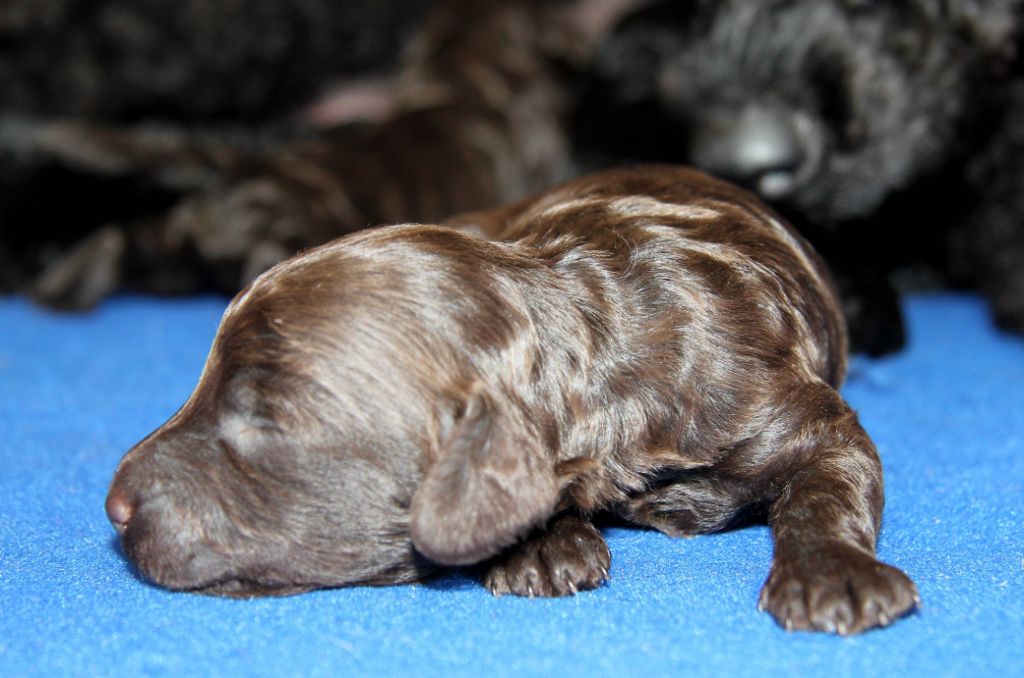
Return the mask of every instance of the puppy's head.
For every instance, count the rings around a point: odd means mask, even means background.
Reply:
[[[198,387],[179,413],[127,453],[115,475],[105,507],[122,538],[125,552],[146,578],[165,587],[231,595],[288,593],[320,586],[408,581],[428,571],[431,562],[466,563],[489,557],[548,515],[556,498],[550,467],[528,422],[500,385],[483,372],[514,333],[515,315],[486,298],[488,283],[477,279],[474,249],[486,244],[436,227],[401,227],[353,236],[274,267],[234,300],[226,312]]]
[[[901,3],[876,3],[851,0],[735,0],[656,3],[627,19],[605,45],[596,67],[610,83],[613,96],[628,105],[655,104],[671,123],[658,132],[673,138],[659,140],[660,147],[677,149],[677,158],[750,187],[794,216],[802,215],[819,224],[835,224],[870,215],[890,195],[936,169],[959,148],[965,115],[981,105],[976,89],[1007,52],[1013,25],[1009,1],[991,0],[982,12],[971,9],[976,3],[936,3],[924,0]]]

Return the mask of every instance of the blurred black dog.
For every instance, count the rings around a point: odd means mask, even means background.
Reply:
[[[863,292],[849,309],[860,346],[881,352],[902,342],[893,292],[883,281],[893,271],[920,259],[951,282],[976,285],[991,297],[998,322],[1007,329],[1024,332],[1024,203],[1017,190],[1024,175],[1024,100],[1017,52],[1020,6],[1019,0],[913,0],[906,2],[874,2],[854,0],[675,0],[654,3],[624,20],[603,45],[594,65],[596,80],[585,120],[587,145],[613,139],[610,156],[686,161],[750,187],[777,206],[806,233],[850,286]]]

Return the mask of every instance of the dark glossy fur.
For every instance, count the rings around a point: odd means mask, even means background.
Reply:
[[[983,290],[991,299],[998,323],[1011,330],[1024,331],[1024,211],[1016,191],[1023,166],[1020,29],[1022,3],[1018,0],[909,0],[905,2],[864,2],[856,0],[661,0],[625,19],[602,47],[595,64],[596,82],[591,104],[604,112],[587,119],[596,126],[587,139],[615,139],[612,156],[688,162],[757,190],[806,234],[850,288],[860,292],[851,310],[857,343],[880,353],[903,342],[893,288],[877,281],[925,265],[945,284],[965,284]]]
[[[239,295],[226,312],[195,393],[175,416],[125,455],[113,481],[106,508],[143,576],[168,588],[232,595],[290,593],[316,587],[413,581],[437,565],[487,562],[485,582],[494,593],[558,596],[600,585],[610,564],[606,545],[587,517],[603,509],[675,536],[722,530],[754,515],[768,520],[775,538],[775,556],[760,602],[786,628],[852,633],[889,623],[917,605],[916,588],[904,574],[874,558],[883,501],[882,471],[874,446],[838,392],[846,361],[843,320],[826,271],[810,247],[751,195],[692,170],[663,166],[608,172],[575,181],[510,207],[456,218],[449,227],[410,224],[363,231],[307,252],[272,269]]]

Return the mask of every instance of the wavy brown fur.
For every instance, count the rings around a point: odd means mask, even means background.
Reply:
[[[608,548],[586,517],[602,509],[676,536],[720,530],[753,513],[768,518],[776,539],[775,561],[761,602],[784,626],[850,633],[886,624],[915,605],[916,588],[904,574],[874,559],[883,498],[881,468],[873,445],[836,389],[844,376],[845,348],[843,320],[827,273],[812,250],[755,197],[697,172],[674,167],[643,167],[586,177],[505,209],[460,217],[451,226],[405,225],[360,232],[289,260],[260,278],[228,308],[197,390],[176,416],[127,454],[115,477],[106,506],[143,576],[170,588],[249,596],[363,582],[384,583],[414,580],[435,564],[490,563],[484,580],[495,593],[562,595],[598,585],[608,572]]]

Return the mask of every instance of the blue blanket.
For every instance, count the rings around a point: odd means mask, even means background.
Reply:
[[[558,601],[491,597],[471,575],[453,572],[419,585],[321,591],[283,599],[229,600],[159,590],[139,580],[120,554],[102,508],[107,485],[120,454],[175,412],[195,383],[225,302],[220,297],[167,301],[130,297],[114,299],[92,314],[54,316],[18,299],[0,300],[0,676],[61,675],[552,675],[692,675],[1023,675],[1024,656],[1024,341],[994,331],[981,300],[943,293],[909,299],[910,349],[892,358],[856,361],[845,392],[877,443],[885,463],[888,499],[880,556],[905,570],[920,586],[924,609],[890,628],[849,639],[783,631],[755,606],[772,554],[768,530],[758,527],[683,541],[636,529],[612,528],[605,532],[614,558],[609,585]]]

